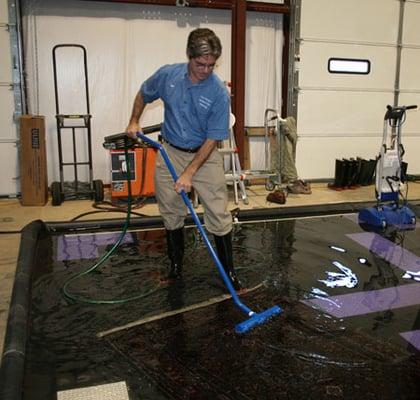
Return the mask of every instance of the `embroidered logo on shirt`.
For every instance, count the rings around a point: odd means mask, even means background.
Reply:
[[[202,95],[200,95],[198,102],[200,106],[206,109],[210,108],[211,104],[212,104],[211,100]]]

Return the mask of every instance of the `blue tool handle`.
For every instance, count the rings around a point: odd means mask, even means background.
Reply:
[[[224,282],[238,307],[243,311],[249,315],[255,314],[254,312],[244,305],[239,299],[235,290],[232,285],[230,280],[225,271],[213,247],[210,242],[206,233],[192,205],[192,204],[184,190],[181,190],[181,195],[184,202],[188,208],[192,217],[200,232],[211,255],[222,277]],[[178,179],[177,174],[171,162],[165,149],[160,143],[153,140],[138,131],[136,136],[143,141],[158,149],[161,153],[172,177],[175,183]]]

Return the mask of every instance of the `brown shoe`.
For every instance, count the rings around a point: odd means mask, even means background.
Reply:
[[[286,195],[283,191],[279,190],[276,190],[268,194],[266,199],[267,201],[276,203],[281,204],[285,204],[286,202]]]
[[[292,184],[287,186],[288,191],[293,194],[310,194],[312,193],[310,184],[305,182],[302,180],[297,180]]]

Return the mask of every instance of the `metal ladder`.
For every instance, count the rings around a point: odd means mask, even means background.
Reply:
[[[235,204],[239,205],[239,191],[241,196],[241,199],[245,205],[249,205],[249,200],[246,192],[245,183],[246,175],[242,171],[238,154],[238,148],[237,148],[234,134],[233,130],[233,126],[235,122],[235,118],[232,113],[230,116],[230,127],[229,132],[228,147],[223,146],[218,149],[219,152],[223,154],[230,154],[230,160],[231,170],[225,172],[225,177],[227,182],[232,183],[234,192],[234,198]]]

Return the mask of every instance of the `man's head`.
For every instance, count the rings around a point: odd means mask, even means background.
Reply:
[[[207,28],[198,28],[190,32],[188,39],[187,46],[187,55],[189,59],[199,57],[205,55],[211,55],[217,60],[221,56],[222,50],[222,46],[220,40],[213,31]]]
[[[216,61],[220,56],[222,52],[222,46],[220,40],[211,29],[204,28],[199,28],[192,31],[189,35],[187,45],[187,55],[189,59],[189,75],[192,81],[196,83],[205,79],[211,74],[214,68]]]

